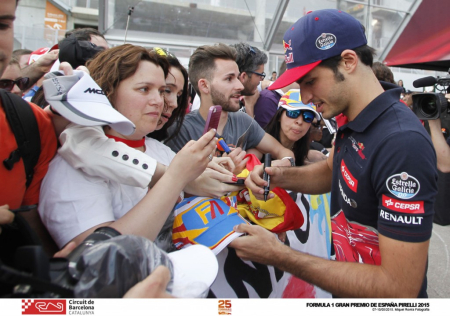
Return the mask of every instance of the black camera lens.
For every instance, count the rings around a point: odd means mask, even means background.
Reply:
[[[437,110],[438,110],[436,102],[436,97],[435,99],[434,95],[426,95],[428,96],[424,96],[422,100],[422,108],[421,108],[424,114],[428,116],[433,116],[435,115]]]

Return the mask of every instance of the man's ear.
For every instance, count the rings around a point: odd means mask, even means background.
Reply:
[[[345,71],[349,73],[354,71],[359,62],[358,56],[355,51],[348,49],[344,50],[341,54],[342,60],[342,66],[344,67]]]
[[[203,78],[198,81],[198,89],[199,89],[201,94],[209,94],[210,92],[210,85],[208,80]]]
[[[248,74],[245,72],[241,72],[238,77],[238,79],[242,82],[246,82],[244,81],[248,78]]]

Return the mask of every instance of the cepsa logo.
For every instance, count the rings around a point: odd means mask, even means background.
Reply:
[[[66,315],[66,300],[45,300],[23,299],[22,302],[22,315],[57,315],[59,314]]]
[[[232,303],[231,305],[231,300],[219,300],[218,303],[218,315],[231,315],[231,309]]]

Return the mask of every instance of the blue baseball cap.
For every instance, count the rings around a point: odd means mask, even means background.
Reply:
[[[307,104],[305,104],[301,101],[301,97],[300,90],[298,89],[292,89],[285,93],[286,94],[281,97],[279,102],[278,104],[278,108],[282,107],[286,109],[287,110],[295,111],[296,110],[307,110],[313,112],[317,120],[321,120],[321,118],[319,114],[316,110],[316,106],[311,103]]]
[[[324,9],[310,12],[301,18],[288,29],[285,34],[283,40],[287,69],[273,84],[269,86],[270,91],[282,88],[298,80],[318,65],[323,60],[339,55],[346,49],[353,49],[367,44],[367,39],[364,32],[364,28],[358,20],[349,14],[339,10],[333,9]]]

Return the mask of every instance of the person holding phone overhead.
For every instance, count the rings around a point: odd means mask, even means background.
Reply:
[[[200,97],[201,102],[199,110],[193,111],[186,116],[180,131],[178,135],[167,142],[168,146],[177,153],[190,139],[200,139],[204,128],[209,109],[212,105],[220,105],[222,109],[220,120],[217,132],[231,148],[236,147],[239,137],[247,131],[246,148],[234,148],[229,155],[233,160],[236,167],[232,173],[239,174],[245,167],[247,159],[243,159],[248,149],[256,149],[260,159],[263,153],[270,153],[274,159],[281,159],[285,157],[294,158],[291,150],[285,148],[271,136],[264,131],[253,119],[244,113],[239,112],[239,100],[243,86],[239,79],[239,70],[236,61],[236,51],[233,47],[220,43],[213,45],[205,45],[197,48],[191,57],[189,63],[189,77],[194,88]],[[274,164],[291,166],[288,158]]]

